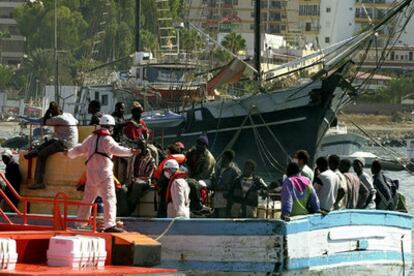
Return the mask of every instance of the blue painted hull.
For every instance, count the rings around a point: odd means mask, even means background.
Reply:
[[[169,227],[168,231],[159,239],[162,244],[162,260],[161,267],[176,268],[182,271],[204,273],[212,272],[221,273],[284,273],[330,271],[337,269],[371,271],[381,266],[386,267],[379,272],[402,271],[410,267],[412,262],[411,247],[411,216],[394,212],[350,210],[334,212],[326,216],[314,215],[298,218],[288,223],[278,220],[248,219],[244,220],[220,219],[201,219],[179,220],[127,218],[123,219],[127,229],[157,237]]]

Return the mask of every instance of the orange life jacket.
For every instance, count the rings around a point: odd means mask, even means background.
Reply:
[[[180,165],[186,162],[187,160],[186,156],[183,154],[171,154],[173,155],[169,155],[163,160],[161,162],[158,166],[157,169],[154,173],[153,177],[157,180],[159,180],[160,179],[163,168],[166,161],[171,160],[173,159],[177,161]]]

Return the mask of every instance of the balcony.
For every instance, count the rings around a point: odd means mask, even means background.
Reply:
[[[13,25],[17,25],[17,21],[16,23],[15,19],[11,18],[0,18],[0,24]]]
[[[21,5],[26,1],[20,1],[22,2],[17,1],[13,1],[13,2],[8,1],[0,0],[0,8],[15,8],[20,5]]]

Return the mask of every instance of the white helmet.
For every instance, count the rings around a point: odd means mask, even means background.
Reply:
[[[175,159],[171,159],[166,161],[163,167],[163,169],[174,169],[178,170],[179,169],[179,165],[177,161]]]
[[[107,114],[103,115],[100,119],[99,125],[100,124],[102,126],[115,126],[115,119],[110,115]]]

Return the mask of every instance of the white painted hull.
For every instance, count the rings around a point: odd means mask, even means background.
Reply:
[[[265,275],[269,273],[292,275],[306,275],[316,273],[320,275],[333,275],[331,271],[348,271],[351,275],[358,270],[358,275],[375,272],[379,275],[402,275],[403,268],[408,269],[412,264],[411,247],[411,216],[394,212],[355,210],[334,212],[324,217],[313,215],[295,219],[288,223],[278,220],[247,219],[243,220],[217,219],[195,219],[174,221],[170,229],[160,240],[162,244],[162,267],[176,268],[187,273],[214,275],[225,274],[244,275]],[[138,231],[156,237],[170,225],[171,219],[152,219],[124,218],[126,229]]]

